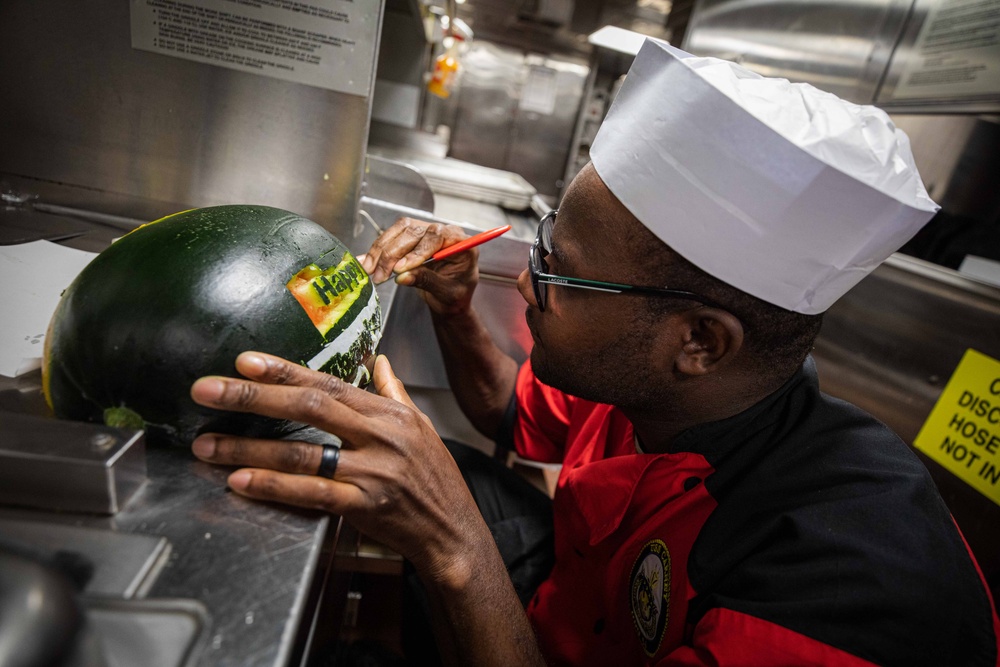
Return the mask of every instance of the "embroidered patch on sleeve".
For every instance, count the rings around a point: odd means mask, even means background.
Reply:
[[[644,650],[649,657],[653,657],[661,644],[669,618],[670,582],[671,569],[669,552],[663,541],[657,539],[647,543],[637,557],[630,576],[630,595],[632,616]]]

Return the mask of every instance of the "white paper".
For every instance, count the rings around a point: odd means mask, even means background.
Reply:
[[[15,377],[39,367],[41,362],[45,333],[62,293],[96,254],[65,247],[46,241],[36,241],[27,244],[0,246],[0,375]]]
[[[555,111],[557,93],[556,70],[546,67],[534,66],[530,68],[527,80],[523,88],[519,108],[525,111],[529,111],[545,115],[550,115]]]
[[[1000,90],[1000,2],[996,0],[941,0],[930,7],[913,49],[913,55],[909,60],[893,93],[893,99],[936,99],[995,94]]]
[[[133,48],[367,97],[374,67],[380,0],[131,0],[131,28]]]

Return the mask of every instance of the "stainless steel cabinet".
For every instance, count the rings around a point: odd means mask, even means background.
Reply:
[[[560,192],[578,112],[590,67],[575,62],[536,55],[526,55],[519,51],[486,43],[476,43],[463,58],[456,116],[452,130],[449,155],[457,159],[520,174],[543,195],[554,197]]]

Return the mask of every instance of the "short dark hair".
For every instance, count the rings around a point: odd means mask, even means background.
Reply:
[[[649,255],[649,260],[656,267],[647,266],[665,286],[692,291],[714,300],[740,319],[744,329],[744,345],[750,361],[766,375],[777,372],[783,374],[799,366],[812,350],[822,324],[823,314],[808,315],[785,309],[744,292],[710,275],[687,260],[667,245],[658,242],[657,250]],[[666,299],[649,299],[652,308],[675,309],[684,305]]]

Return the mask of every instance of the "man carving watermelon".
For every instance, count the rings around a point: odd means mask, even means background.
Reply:
[[[474,252],[434,267],[420,267],[424,258],[462,238],[461,230],[404,219],[386,232],[360,261],[376,283],[398,272],[397,282],[424,290],[456,397],[480,432],[512,444],[523,457],[563,464],[552,503],[553,541],[524,529],[518,554],[492,511],[476,508],[484,489],[465,483],[476,457],[447,450],[381,356],[373,369],[377,396],[274,357],[246,352],[236,364],[246,379],[204,378],[193,386],[192,397],[207,406],[308,422],[344,438],[338,464],[324,459],[321,447],[203,435],[192,444],[195,454],[208,461],[241,466],[228,480],[238,494],[336,512],[406,557],[424,585],[442,660],[448,664],[851,665],[997,665],[997,615],[977,567],[922,464],[888,428],[854,407],[821,394],[809,354],[827,308],[918,230],[936,210],[920,182],[904,137],[879,110],[849,104],[813,88],[758,76],[723,60],[694,58],[651,40],[643,46],[593,148],[591,162],[573,182],[556,214],[545,217],[519,283],[534,344],[529,361],[520,367],[497,349],[470,305],[477,277]],[[552,554],[551,568],[533,579],[521,577],[519,557]]]

